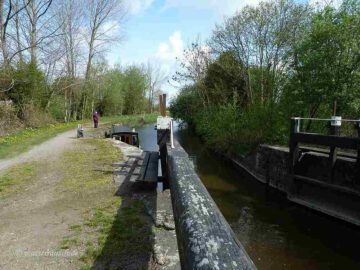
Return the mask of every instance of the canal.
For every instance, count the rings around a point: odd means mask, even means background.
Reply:
[[[194,161],[197,172],[199,176],[237,236],[258,268],[263,269],[360,269],[360,255],[357,247],[360,242],[360,229],[356,227],[288,202],[283,194],[273,189],[268,189],[262,184],[251,178],[244,172],[239,171],[204,146],[202,142],[188,129],[177,128],[175,136]],[[138,130],[143,150],[156,150],[156,133],[153,125],[147,125]]]

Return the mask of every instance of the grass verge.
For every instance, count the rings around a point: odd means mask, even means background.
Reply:
[[[78,140],[71,151],[65,151],[61,166],[62,167],[63,177],[62,185],[71,192],[85,193],[89,190],[108,186],[112,181],[112,176],[113,172],[112,163],[122,159],[122,154],[120,150],[112,145],[110,142],[103,139],[86,139]]]
[[[87,201],[91,198],[81,220],[77,223],[69,226],[68,233],[59,244],[59,248],[65,250],[76,250],[80,253],[79,262],[84,269],[91,269],[96,265],[100,265],[99,269],[112,269],[113,265],[118,265],[117,269],[126,269],[126,265],[121,265],[130,260],[142,261],[139,258],[147,258],[151,251],[152,245],[143,243],[150,242],[152,232],[144,204],[140,201],[126,197],[114,197],[114,188],[108,188],[112,186],[113,169],[111,163],[122,159],[121,152],[108,141],[103,139],[90,138],[78,140],[71,151],[65,152],[61,165],[64,178],[59,189],[65,192],[68,196],[73,197],[72,193],[77,193],[76,199]],[[144,265],[143,261],[138,264]]]
[[[76,248],[84,250],[80,260],[83,264],[83,269],[90,269],[95,265],[100,265],[105,269],[109,269],[114,263],[114,261],[120,261],[125,258],[131,256],[137,256],[136,254],[140,252],[151,252],[150,249],[146,251],[146,244],[144,247],[144,238],[149,238],[151,231],[147,225],[146,221],[142,218],[144,214],[144,205],[141,201],[135,200],[128,201],[125,206],[121,198],[117,197],[111,199],[84,213],[84,219],[82,223],[69,226],[69,235],[63,239],[60,245],[60,249],[72,249]]]
[[[4,173],[0,175],[0,198],[2,198],[21,191],[24,187],[24,186],[28,184],[36,178],[37,172],[37,164],[34,162],[28,162],[30,163],[25,163],[12,167],[4,172]]]

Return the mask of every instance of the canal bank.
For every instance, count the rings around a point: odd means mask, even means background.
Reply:
[[[357,228],[325,216],[288,202],[285,195],[275,190],[270,189],[254,180],[246,173],[235,169],[226,161],[207,149],[193,133],[186,129],[179,129],[176,133],[176,137],[194,161],[197,172],[201,179],[239,239],[259,269],[333,269],[337,268],[354,269],[359,269],[360,263],[356,250],[357,243],[360,239],[360,234]]]

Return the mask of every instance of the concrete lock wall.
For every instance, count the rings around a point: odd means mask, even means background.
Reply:
[[[260,145],[257,150],[251,154],[244,157],[230,159],[235,166],[245,170],[257,180],[274,188],[286,193],[289,200],[307,207],[334,217],[354,224],[360,226],[360,189],[359,180],[357,175],[359,168],[357,168],[356,155],[349,152],[340,153],[336,161],[334,169],[334,176],[332,180],[329,179],[330,170],[328,154],[322,149],[307,149],[301,150],[300,159],[295,168],[295,174],[302,176],[305,180],[294,182],[293,175],[290,174],[289,165],[290,154],[288,148],[265,145]]]
[[[284,192],[288,191],[290,181],[289,168],[288,159],[289,161],[289,150],[284,147],[277,147],[266,145],[260,145],[256,151],[251,154],[244,157],[232,158],[232,161],[235,165],[240,167],[248,172],[256,179],[261,182],[277,189]]]
[[[235,235],[196,173],[193,165],[184,149],[175,140],[175,148],[173,149],[168,145],[163,145],[162,156],[162,160],[166,161],[167,174],[171,193],[178,243],[182,269],[256,269],[256,267]]]
[[[289,173],[289,149],[286,147],[281,147],[266,145],[260,145],[255,152],[244,157],[234,158],[232,160],[235,164],[246,170],[251,174],[259,181],[286,193],[288,192],[292,177]],[[327,155],[314,152],[308,152],[303,154],[296,170],[305,176],[314,178],[326,182],[328,179],[328,159]],[[343,185],[350,184],[355,179],[357,170],[355,160],[344,157],[340,157],[336,160],[334,182]]]

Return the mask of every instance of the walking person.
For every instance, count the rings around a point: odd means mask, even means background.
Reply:
[[[93,114],[93,116],[94,128],[98,128],[98,124],[99,120],[100,117],[98,112],[96,110]]]

